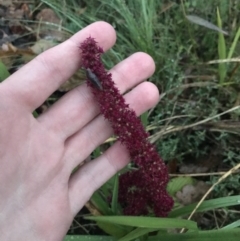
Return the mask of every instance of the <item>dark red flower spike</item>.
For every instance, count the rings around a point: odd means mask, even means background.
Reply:
[[[99,47],[94,39],[89,37],[80,45],[82,61],[82,66],[87,72],[88,85],[90,86],[93,94],[100,107],[100,111],[110,123],[120,142],[126,146],[130,154],[131,160],[137,165],[138,170],[126,173],[121,175],[119,181],[119,201],[124,208],[124,213],[130,215],[146,215],[150,212],[154,212],[156,216],[166,216],[173,206],[173,201],[165,189],[169,179],[167,169],[163,161],[159,156],[154,146],[147,140],[148,134],[145,130],[139,119],[134,112],[125,101],[123,97],[115,86],[111,76],[105,69],[101,61],[101,56],[103,49]]]

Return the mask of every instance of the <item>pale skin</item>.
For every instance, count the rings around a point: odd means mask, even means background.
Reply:
[[[84,84],[67,93],[44,113],[35,119],[31,113],[38,107],[56,90],[65,82],[80,68],[81,58],[79,46],[89,36],[93,37],[105,51],[114,46],[116,35],[112,26],[104,22],[96,22],[85,28],[63,43],[43,53],[16,72],[0,85],[0,223],[0,240],[17,241],[25,241],[29,240],[40,241],[59,241],[63,239],[74,217],[90,198],[92,193],[129,162],[128,153],[124,146],[117,142],[98,158],[83,165],[75,174],[71,176],[72,170],[89,156],[91,152],[108,138],[113,133],[109,124],[99,113],[97,105],[88,87]],[[126,100],[138,115],[153,107],[159,101],[159,94],[155,85],[144,81],[153,74],[155,66],[151,57],[144,53],[139,52],[132,55],[118,64],[110,70],[117,87],[123,93],[131,88],[132,90],[124,96]]]

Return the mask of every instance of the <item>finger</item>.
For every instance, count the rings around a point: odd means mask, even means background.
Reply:
[[[79,130],[95,117],[99,113],[97,104],[90,90],[85,84],[73,90],[68,93],[57,102],[46,112],[38,118],[39,122],[43,124],[47,128],[53,130],[58,135],[65,140]],[[110,71],[116,84],[120,91],[122,93],[151,76],[153,74],[155,67],[154,63],[151,57],[144,53],[136,53],[131,56],[118,64]]]
[[[110,148],[102,155],[98,158],[83,165],[71,178],[69,184],[69,194],[71,206],[74,214],[76,214],[81,206],[89,199],[93,192],[109,179],[113,175],[127,164],[129,160],[129,156],[125,147],[118,142]],[[75,159],[75,165],[77,164],[77,160],[87,157],[87,155],[113,133],[108,122],[101,116],[99,116],[87,126],[78,133],[69,141],[65,158],[69,157],[68,161],[72,162]],[[126,96],[126,102],[130,104],[130,108],[134,109],[138,115],[155,105],[159,99],[159,94],[157,88],[152,84],[148,82],[144,82],[135,88],[129,93]],[[79,152],[79,146],[83,146],[83,148]]]
[[[42,104],[43,102],[69,78],[73,75],[80,66],[81,56],[79,46],[89,36],[95,38],[99,45],[105,50],[109,49],[115,42],[115,32],[112,26],[105,22],[96,22],[85,28],[66,41],[59,45],[46,51],[38,56],[11,76],[0,87],[12,94],[12,99],[22,107],[25,107],[32,111]]]

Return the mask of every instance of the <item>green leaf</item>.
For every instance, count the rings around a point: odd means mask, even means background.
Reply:
[[[221,230],[226,230],[235,228],[240,226],[240,220],[238,220],[222,228]]]
[[[227,58],[228,59],[232,58],[232,56],[234,52],[240,36],[240,27],[239,27],[237,32],[235,36],[232,44],[229,51]]]
[[[222,30],[222,28],[218,27],[210,22],[204,19],[194,15],[186,15],[186,18],[191,22],[205,27],[216,31],[223,34],[228,35],[228,33],[227,32]]]
[[[218,208],[222,208],[231,206],[238,205],[240,204],[240,195],[235,195],[237,196],[232,196],[220,198],[204,201],[197,210],[196,212],[201,212],[210,210]],[[198,203],[194,203],[194,204],[189,205],[182,208],[177,209],[170,212],[169,217],[177,217],[187,215],[191,213],[194,209]]]
[[[149,238],[148,241],[197,241],[239,241],[240,233],[240,229],[234,229],[230,230],[218,230],[204,231],[192,232],[188,232],[184,234],[161,234],[161,235]]]
[[[177,177],[170,180],[167,186],[167,190],[170,195],[173,196],[179,191],[182,190],[183,187],[189,184],[193,184],[197,181],[191,177],[185,176],[187,177]]]
[[[219,32],[218,47],[218,48],[219,59],[226,59],[226,48],[225,39],[223,33]],[[219,75],[220,80],[220,84],[223,84],[226,76],[227,71],[226,64],[227,63],[219,63],[218,73]],[[217,15],[218,27],[221,28],[222,26],[222,21],[220,15],[218,7],[217,9]]]
[[[8,71],[6,67],[0,59],[0,82],[4,81],[4,80],[10,76],[10,73]]]
[[[99,222],[102,222],[116,224],[134,227],[149,228],[163,229],[174,228],[184,228],[194,230],[198,230],[196,222],[180,219],[182,220],[170,218],[166,218],[146,217],[142,217],[122,216],[98,216],[96,217],[85,217],[85,219],[92,220]]]
[[[144,112],[141,116],[141,121],[145,128],[147,127],[148,123],[148,112]]]
[[[218,230],[204,231],[189,232],[182,234],[168,234],[170,233],[165,234],[161,234],[157,236],[153,236],[148,238],[147,240],[150,241],[238,241],[239,239],[240,233],[240,229],[236,228],[237,229],[225,230],[221,230],[223,229]],[[67,235],[64,239],[64,241],[116,241],[118,240],[117,239],[109,236],[105,236],[99,235],[100,236],[92,235]],[[123,239],[119,239],[118,241],[123,241]]]
[[[151,232],[159,230],[157,229],[141,228],[137,228],[135,229],[131,232],[129,233],[125,236],[119,239],[118,241],[129,241],[135,239]]]
[[[115,241],[118,239],[108,236],[96,235],[98,236],[92,235],[67,235],[64,239],[63,241]]]
[[[112,201],[111,205],[112,207],[112,211],[115,215],[118,214],[118,190],[119,178],[118,173],[117,173],[114,178],[114,183],[113,190]]]
[[[101,152],[100,147],[98,147],[94,150],[93,155],[93,157],[96,158],[100,156],[101,154]]]
[[[128,233],[131,232],[132,228],[119,225],[117,225],[113,223],[107,223],[101,222],[97,222],[98,227],[102,229],[103,231],[112,236],[118,238],[120,238],[124,236]],[[98,217],[100,217],[99,215]],[[101,217],[103,217],[102,215]]]
[[[36,111],[32,111],[34,112],[32,113],[35,118],[39,117],[38,116],[38,113]]]
[[[91,200],[92,204],[102,213],[100,214],[107,215],[113,215],[113,214],[110,208],[106,202],[101,195],[99,191],[97,191],[92,195]]]

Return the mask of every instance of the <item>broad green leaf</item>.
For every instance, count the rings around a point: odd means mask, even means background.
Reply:
[[[191,221],[182,219],[165,218],[147,217],[143,217],[123,216],[97,216],[95,217],[85,217],[85,219],[92,220],[99,222],[109,223],[122,225],[134,227],[149,228],[163,229],[174,228],[184,228],[194,230],[198,230],[196,222]]]
[[[157,229],[141,228],[136,228],[125,236],[119,239],[118,241],[129,241],[135,239],[151,232],[159,230]]]
[[[149,238],[148,241],[239,241],[240,237],[240,229],[233,229],[229,230],[219,230],[203,231],[193,232],[189,232],[182,234],[162,234],[158,236],[152,237]]]
[[[109,236],[95,235],[67,235],[64,239],[63,241],[117,241],[117,239]]]
[[[10,76],[10,74],[7,69],[6,67],[0,59],[0,82],[4,81],[6,78]]]
[[[218,230],[204,231],[189,232],[182,234],[161,234],[157,236],[153,236],[148,238],[147,240],[150,241],[239,241],[240,233],[240,229],[236,228],[236,229],[226,230],[222,230],[222,229]],[[64,240],[65,241],[117,241],[117,239],[109,236],[81,235],[67,235]]]
[[[98,227],[102,229],[103,231],[112,236],[116,238],[120,238],[124,236],[128,233],[131,232],[132,228],[130,227],[123,226],[112,223],[98,222],[97,220],[97,223]],[[99,215],[98,217],[100,217]],[[103,217],[102,215],[101,217]]]
[[[183,187],[189,184],[193,184],[195,183],[195,179],[191,178],[193,177],[189,177],[185,176],[187,177],[177,177],[170,180],[167,186],[167,190],[170,195],[173,196],[180,190],[182,190]]]
[[[240,205],[240,195],[235,195],[237,196],[232,196],[220,198],[204,201],[197,210],[196,212],[201,212],[210,210],[218,208],[222,208],[236,205]],[[196,203],[177,209],[170,212],[169,217],[177,217],[187,215],[191,213],[194,209],[196,207],[197,203]]]

